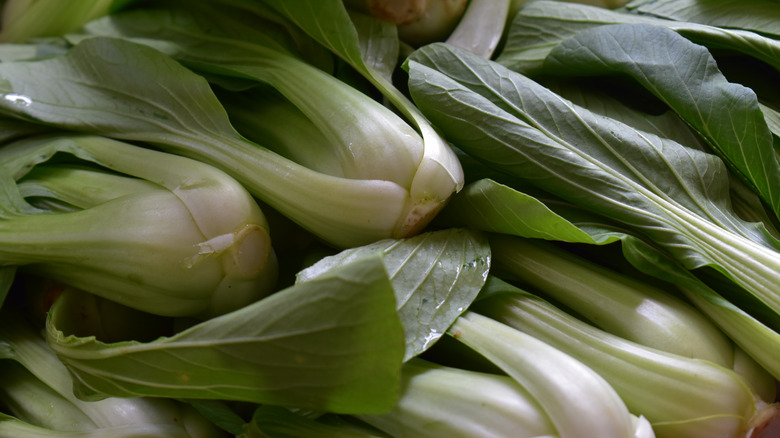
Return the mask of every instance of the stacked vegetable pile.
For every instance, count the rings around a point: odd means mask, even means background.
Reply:
[[[333,437],[770,437],[780,432],[777,392],[780,358],[780,6],[774,0],[638,0],[622,5],[551,1],[476,0],[438,3],[321,0],[87,1],[78,3],[10,1],[4,5],[0,50],[0,356],[0,436]]]

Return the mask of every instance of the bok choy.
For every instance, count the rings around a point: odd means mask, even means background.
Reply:
[[[658,437],[741,437],[756,425],[753,418],[764,420],[760,413],[767,405],[756,397],[743,380],[731,371],[705,360],[692,359],[639,345],[605,332],[561,311],[543,300],[509,286],[503,293],[498,292],[479,302],[476,310],[553,346],[577,359],[598,373],[612,386],[633,413],[646,417]]]
[[[543,241],[496,235],[491,240],[491,247],[496,261],[494,274],[524,287],[563,306],[606,332],[639,344],[684,357],[706,360],[737,371],[763,400],[774,401],[776,393],[771,375],[738,347],[702,312],[664,288],[675,286],[659,282],[653,283],[636,273],[632,276],[599,264]]]
[[[171,152],[189,156],[219,167],[234,177],[253,194],[334,246],[349,247],[388,237],[402,237],[420,230],[444,204],[447,198],[459,185],[443,172],[423,170],[421,187],[414,169],[427,169],[427,152],[411,147],[402,175],[390,180],[378,178],[356,179],[329,175],[307,168],[247,140],[235,131],[224,109],[203,77],[193,72],[157,50],[120,39],[96,37],[83,40],[63,56],[36,61],[5,63],[0,66],[4,97],[0,103],[7,114],[70,129],[128,140],[148,142]],[[384,108],[373,106],[369,113],[380,112],[389,116],[367,127],[383,130],[390,114]],[[408,128],[394,135],[414,142],[417,134]],[[307,81],[322,74],[310,68]],[[350,97],[349,102],[367,102],[364,98]],[[41,81],[50,83],[51,87],[41,88],[37,86]],[[381,152],[383,143],[371,138]],[[358,161],[351,168],[358,169],[365,167]],[[360,156],[373,159],[369,150]],[[274,73],[284,77],[284,67]],[[352,128],[345,126],[340,131],[349,132]],[[455,161],[455,175],[461,171]],[[319,85],[324,91],[331,88],[327,85]],[[331,102],[343,104],[343,98]],[[332,192],[338,196],[322,196]]]
[[[255,201],[236,181],[217,169],[193,160],[101,137],[64,135],[28,137],[5,145],[0,150],[2,193],[0,229],[0,263],[64,282],[134,308],[161,315],[206,317],[231,311],[250,303],[270,292],[276,280],[277,262],[270,241],[266,219]]]

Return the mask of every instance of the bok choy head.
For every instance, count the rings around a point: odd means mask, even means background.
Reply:
[[[332,245],[346,247],[372,242],[379,239],[415,233],[438,211],[455,188],[434,178],[426,184],[429,189],[412,196],[410,177],[419,163],[419,158],[406,160],[414,165],[397,181],[375,177],[356,179],[330,175],[306,167],[254,143],[237,133],[222,106],[205,79],[158,50],[122,39],[94,37],[82,41],[64,55],[39,61],[4,63],[1,69],[4,96],[0,103],[10,115],[42,122],[64,128],[127,140],[148,142],[174,153],[188,156],[218,167],[238,180],[249,192]],[[290,67],[275,65],[277,75],[293,74]],[[415,139],[407,130],[399,135]],[[391,162],[384,153],[380,163]],[[328,87],[327,83],[319,81],[317,86]],[[41,87],[42,82],[52,86]]]
[[[253,302],[270,291],[276,279],[276,259],[270,243],[266,220],[255,201],[240,185],[221,171],[197,161],[101,137],[59,135],[32,137],[7,144],[0,149],[2,200],[0,204],[0,265],[20,267],[146,312],[170,316],[206,316],[225,313]]]

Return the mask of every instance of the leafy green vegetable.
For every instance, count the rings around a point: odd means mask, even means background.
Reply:
[[[110,137],[152,143],[171,152],[189,156],[225,170],[256,196],[332,244],[339,246],[352,246],[391,236],[393,231],[419,219],[418,213],[406,214],[410,192],[392,181],[346,179],[323,174],[301,166],[242,138],[231,125],[223,108],[204,79],[157,50],[123,40],[95,37],[82,41],[65,55],[33,62],[0,63],[0,91],[4,96],[0,103],[0,111],[11,115],[75,130],[101,134]]]
[[[269,5],[354,68],[374,85],[390,103],[406,116],[421,134],[424,142],[423,156],[410,190],[411,199],[443,199],[462,188],[464,175],[457,157],[447,143],[407,97],[393,84],[391,75],[398,51],[398,37],[394,25],[364,16],[349,15],[340,0],[309,0],[291,3],[281,0],[264,0],[265,4]],[[427,209],[422,202],[419,208],[419,215],[425,214]]]
[[[739,347],[735,352],[747,351],[751,357],[760,363],[756,372],[744,368],[740,374],[759,376],[750,380],[765,399],[774,399],[774,390],[761,383],[768,370],[776,379],[780,374],[780,370],[777,366],[780,361],[780,334],[729,302],[673,259],[666,253],[610,220],[534,191],[536,200],[528,195],[505,186],[499,190],[507,195],[498,198],[489,191],[472,193],[468,187],[453,199],[453,204],[442,212],[445,217],[445,222],[518,236],[601,245],[616,241],[621,241],[623,255],[636,269],[671,284],[700,310],[715,322]],[[542,202],[548,206],[553,206],[560,215],[550,216],[548,224],[557,226],[546,228],[546,232],[541,236],[533,230],[526,229],[521,222],[512,220],[519,211],[529,211],[526,202]],[[463,200],[473,196],[478,200],[468,202],[483,206],[476,215]],[[582,234],[576,239],[571,239],[571,230],[580,230]],[[620,254],[608,256],[614,261]],[[496,184],[490,180],[484,183]],[[754,371],[756,365],[749,365]],[[518,198],[524,202],[514,202]]]
[[[676,285],[687,299],[710,318],[742,349],[778,380],[780,376],[780,333],[755,318],[726,299],[687,270],[679,263],[646,242],[635,238],[623,239],[623,253],[630,262],[644,273],[657,277]]]
[[[329,160],[338,164],[338,172],[328,173],[334,176],[365,180],[372,179],[391,181],[403,187],[409,187],[422,155],[422,140],[410,126],[389,109],[333,76],[293,55],[260,30],[248,29],[243,32],[227,14],[222,20],[213,20],[222,10],[186,5],[178,8],[147,9],[118,14],[90,23],[84,30],[90,34],[125,38],[155,47],[197,71],[254,80],[265,83],[274,88],[317,128],[318,136],[315,141],[298,143],[286,157],[300,162],[298,156],[329,155]],[[305,158],[311,169],[321,171],[316,160]],[[277,129],[293,130],[280,120],[275,120]],[[220,22],[232,28],[219,28]],[[278,132],[279,137],[287,136],[284,132]]]
[[[270,292],[278,275],[276,260],[270,241],[266,219],[254,200],[236,181],[217,169],[193,160],[105,138],[64,134],[26,138],[0,147],[0,167],[2,171],[0,207],[0,265],[13,266],[64,282],[138,309],[164,315],[205,317],[235,310]],[[98,169],[72,166],[54,167],[47,161],[56,161],[55,155],[68,155],[80,162],[80,166],[97,165]]]
[[[230,400],[292,406],[341,413],[370,413],[387,411],[396,403],[404,345],[402,327],[395,310],[393,290],[380,256],[363,259],[310,281],[288,288],[238,310],[203,322],[174,335],[146,343],[134,341],[104,343],[92,336],[73,334],[71,330],[78,322],[80,299],[78,292],[65,293],[55,302],[47,322],[47,341],[75,377],[75,393],[86,400],[108,396],[138,396]]]
[[[324,258],[312,266],[300,272],[297,277],[297,283],[305,283],[325,274],[336,267],[349,264],[376,253],[382,253],[386,269],[393,283],[398,313],[404,327],[406,342],[405,360],[417,356],[435,343],[458,316],[464,312],[478,294],[484,283],[491,265],[491,252],[486,239],[479,234],[463,229],[452,228],[426,233],[410,238],[398,240],[384,240],[361,247],[346,250],[336,255]]]
[[[445,45],[430,45],[414,53],[408,63],[411,93],[418,105],[458,147],[499,169],[506,171],[570,202],[620,222],[656,243],[689,269],[712,267],[727,276],[771,309],[773,325],[777,327],[780,303],[776,288],[780,266],[778,243],[759,226],[742,221],[728,207],[728,178],[725,165],[716,157],[681,145],[668,139],[639,131],[629,126],[574,105],[532,81],[497,64]]]

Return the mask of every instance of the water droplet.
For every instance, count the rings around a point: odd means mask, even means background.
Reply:
[[[426,336],[425,335],[423,348],[426,349],[439,339],[442,335],[443,334],[434,329],[430,329],[430,331]]]
[[[32,99],[26,96],[18,94],[4,94],[4,99],[12,103],[17,105],[28,106],[32,103]]]

